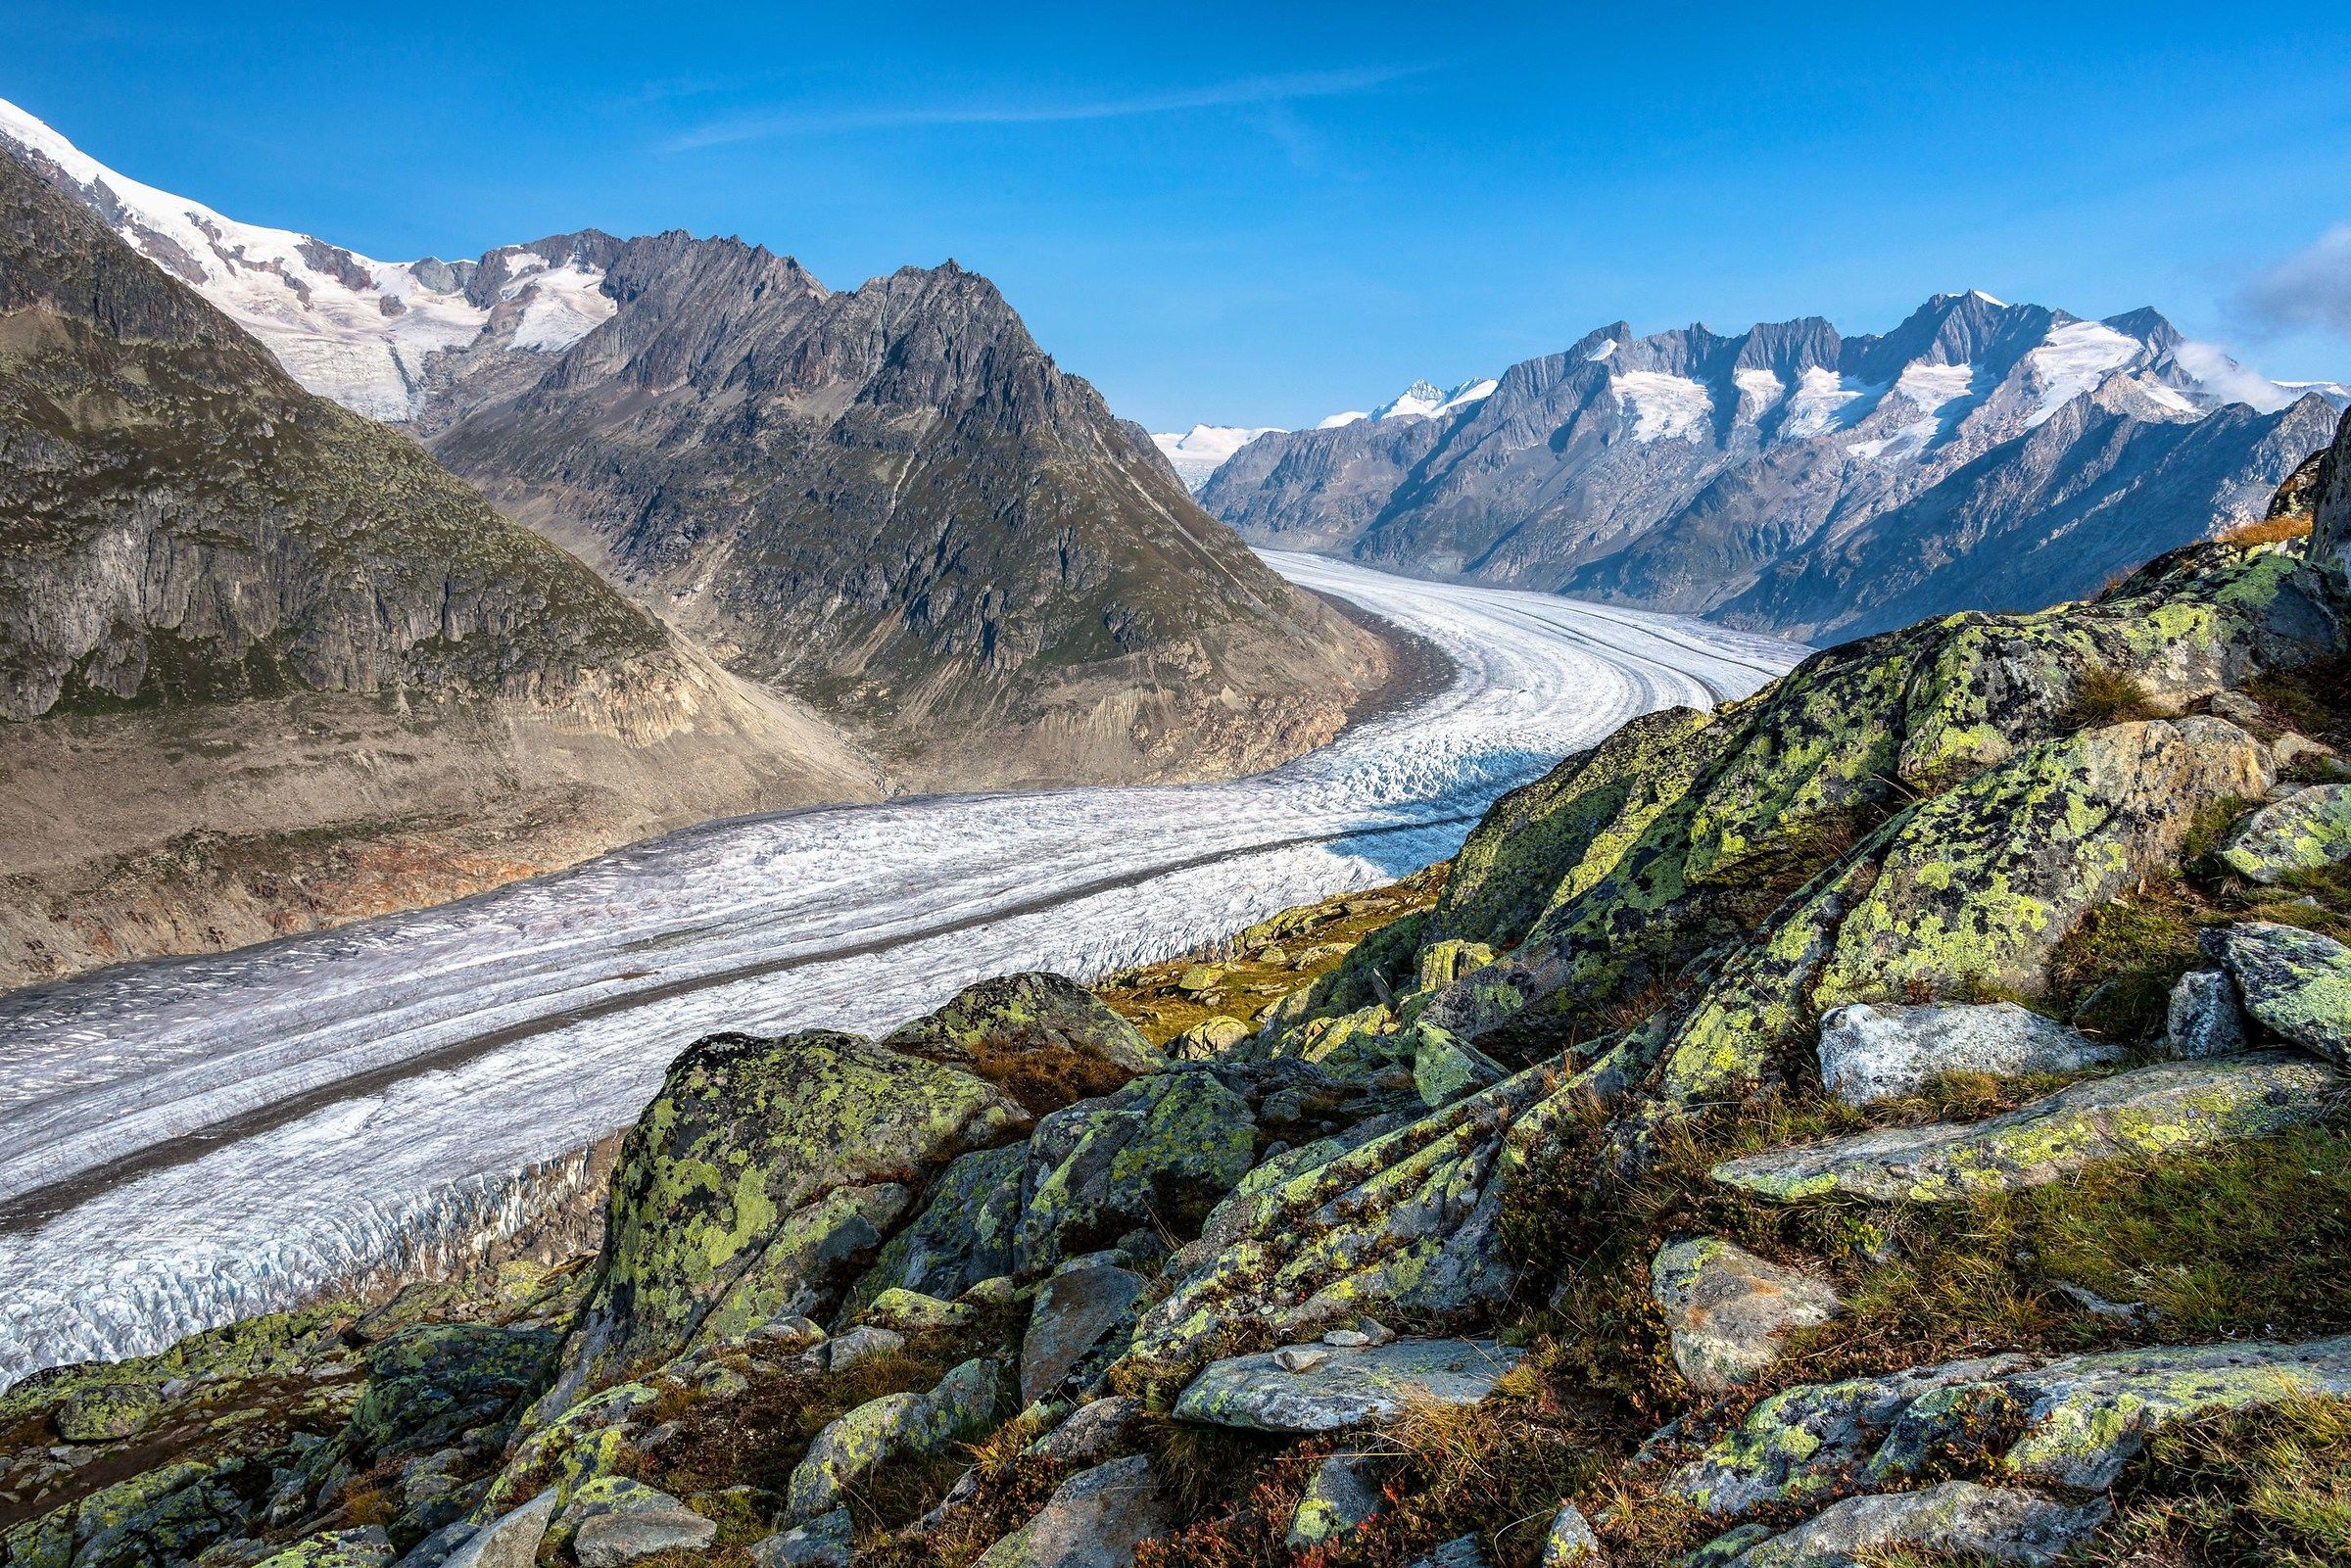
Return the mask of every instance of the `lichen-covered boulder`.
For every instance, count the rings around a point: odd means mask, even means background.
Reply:
[[[1743,1422],[1676,1472],[1673,1490],[1706,1511],[1733,1517],[1767,1503],[1801,1502],[1851,1491],[1895,1488],[1955,1462],[1976,1465],[1984,1474],[2082,1492],[2104,1491],[2157,1428],[2213,1414],[2351,1393],[2351,1336],[2294,1344],[2243,1343],[2106,1352],[2040,1361],[2005,1356],[1793,1389],[1760,1402]]]
[[[1014,1143],[963,1155],[949,1164],[931,1185],[918,1215],[893,1233],[852,1294],[853,1302],[868,1303],[888,1288],[898,1287],[951,1300],[980,1281],[1011,1272],[1016,1263],[1015,1243],[1028,1152],[1026,1144]]]
[[[2279,1052],[2204,1061],[2164,1063],[2073,1085],[2024,1107],[1978,1122],[1881,1128],[1824,1142],[1766,1152],[1716,1165],[1710,1174],[1718,1182],[1783,1202],[1839,1194],[1877,1201],[1946,1202],[2045,1184],[2101,1160],[2164,1153],[2266,1135],[2322,1120],[2346,1084],[2342,1074],[2306,1058]]]
[[[1757,1376],[1778,1358],[1782,1340],[1792,1331],[1827,1322],[1843,1310],[1843,1302],[1831,1283],[1805,1271],[1777,1264],[1728,1241],[1710,1237],[1669,1244],[1658,1252],[1652,1265],[1653,1294],[1669,1329],[1671,1354],[1684,1379],[1701,1392],[1717,1393]]]
[[[844,1506],[762,1540],[749,1547],[749,1555],[758,1568],[848,1568],[853,1559],[853,1518]]]
[[[557,1491],[550,1488],[523,1504],[484,1524],[445,1560],[442,1568],[531,1568],[559,1502]]]
[[[1423,1103],[1434,1109],[1507,1077],[1507,1069],[1476,1047],[1434,1025],[1423,1025],[1415,1031],[1414,1087]]]
[[[1332,1454],[1319,1467],[1302,1494],[1285,1533],[1285,1544],[1292,1552],[1303,1551],[1353,1533],[1381,1512],[1385,1500],[1371,1473],[1376,1461],[1365,1454],[1344,1451]]]
[[[1163,1056],[1128,1022],[1085,988],[1061,975],[1039,972],[985,979],[966,988],[942,1007],[892,1031],[880,1042],[888,1048],[969,1071],[995,1084],[1039,1115],[1071,1099],[1106,1092],[1124,1079],[1164,1066]]]
[[[2351,411],[2347,411],[2313,482],[2313,530],[2306,546],[2308,558],[2341,582],[2351,585]]]
[[[1052,1395],[1069,1376],[1095,1355],[1097,1348],[1121,1326],[1129,1322],[1147,1282],[1132,1270],[1106,1263],[1075,1265],[1056,1272],[1039,1287],[1022,1346],[1019,1380],[1023,1402],[1032,1404]]]
[[[1524,1358],[1524,1352],[1487,1340],[1399,1339],[1385,1345],[1344,1348],[1305,1345],[1212,1362],[1195,1377],[1176,1402],[1175,1413],[1180,1419],[1207,1424],[1295,1434],[1329,1431],[1392,1420],[1415,1404],[1468,1404],[1484,1399],[1505,1374]]]
[[[2112,1503],[2100,1497],[2076,1505],[2036,1491],[1954,1481],[1913,1492],[1852,1497],[1834,1504],[1801,1525],[1760,1541],[1727,1558],[1728,1568],[1844,1568],[1906,1549],[1982,1562],[2047,1568],[2087,1542],[2112,1513]]]
[[[1141,1542],[1170,1529],[1176,1522],[1173,1500],[1143,1455],[1133,1455],[1097,1466],[1065,1480],[1032,1521],[987,1548],[973,1568],[1128,1568]]]
[[[792,1518],[804,1521],[831,1511],[843,1501],[846,1489],[886,1462],[904,1455],[929,1456],[946,1451],[953,1443],[989,1425],[998,1413],[1000,1370],[993,1361],[976,1358],[954,1368],[929,1392],[890,1394],[858,1406],[824,1427],[789,1480],[787,1499]]]
[[[383,1568],[392,1562],[395,1554],[388,1535],[379,1525],[322,1532],[263,1559],[257,1568]]]
[[[1129,1230],[1154,1221],[1185,1229],[1241,1180],[1254,1162],[1256,1116],[1249,1102],[1226,1086],[1209,1067],[1184,1066],[1141,1077],[1108,1099],[1081,1102],[1045,1117],[1031,1140],[1014,1253],[1021,1271],[1042,1271],[1060,1259],[1098,1249]]]
[[[1962,1071],[2007,1076],[2077,1071],[2121,1060],[2125,1051],[2118,1045],[2093,1040],[2013,1003],[1906,1006],[1855,1003],[1833,1009],[1822,1017],[1818,1054],[1824,1084],[1847,1105],[1864,1106],[1882,1099],[1915,1093],[1943,1073]]]
[[[2320,933],[2269,923],[2247,923],[2223,928],[2215,939],[2249,1015],[2277,1035],[2338,1066],[2351,1068],[2351,949]]]
[[[744,1334],[785,1311],[810,1311],[831,1299],[913,1202],[902,1182],[979,1145],[999,1142],[1027,1123],[1026,1114],[982,1079],[847,1035],[814,1031],[774,1039],[720,1034],[696,1043],[671,1066],[663,1086],[628,1135],[612,1179],[605,1243],[585,1307],[564,1349],[562,1377],[540,1410],[559,1409],[578,1390],[645,1359],[667,1357],[693,1342]]]
[[[2234,828],[2217,857],[2232,871],[2254,882],[2272,886],[2295,872],[2320,870],[2351,860],[2351,784],[2311,786],[2247,814]]]
[[[1599,1568],[1605,1555],[1597,1535],[1583,1511],[1573,1501],[1561,1504],[1547,1529],[1538,1568]]]
[[[558,1335],[543,1328],[453,1323],[412,1327],[368,1348],[365,1354],[366,1383],[350,1418],[348,1438],[358,1451],[378,1454],[424,1451],[448,1445],[474,1428],[500,1422],[523,1397],[537,1392],[552,1369]]]
[[[976,1314],[972,1307],[914,1291],[893,1287],[883,1291],[858,1313],[858,1321],[901,1333],[914,1333],[951,1329],[970,1323]]]
[[[572,1551],[581,1568],[615,1568],[639,1558],[668,1551],[698,1551],[716,1540],[716,1522],[697,1514],[670,1498],[667,1506],[643,1506],[600,1512],[583,1521],[572,1538]]]
[[[1080,1405],[1056,1426],[1032,1442],[1026,1450],[1060,1463],[1088,1464],[1101,1459],[1148,1411],[1141,1401],[1129,1396],[1113,1396]]]
[[[2189,971],[2175,985],[2167,1001],[2165,1051],[2174,1058],[2189,1060],[2231,1055],[2247,1049],[2246,1025],[2233,982],[2224,970]]]
[[[1170,1040],[1166,1048],[1166,1056],[1178,1061],[1206,1061],[1222,1055],[1249,1039],[1255,1031],[1247,1023],[1229,1017],[1220,1016],[1207,1020],[1184,1030]]]

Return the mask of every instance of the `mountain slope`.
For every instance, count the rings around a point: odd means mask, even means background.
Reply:
[[[2332,411],[2326,397],[2265,382],[2143,309],[2098,323],[1972,293],[1935,297],[1889,335],[1847,338],[1819,317],[1764,325],[1728,337],[1697,327],[1636,339],[1622,322],[1590,334],[1565,352],[1512,365],[1486,400],[1435,420],[1270,436],[1240,451],[1202,491],[1203,502],[1254,540],[1344,550],[1366,561],[1725,616],[1746,625],[1803,632],[1883,626],[1970,604],[2004,583],[2025,586],[2024,605],[2093,591],[2113,567],[2259,515],[2270,492],[2325,435]],[[1892,577],[1826,564],[1855,546],[1905,566]],[[2093,541],[2124,495],[2132,522],[2122,537]],[[1974,521],[1928,533],[1961,512]]]
[[[1231,532],[1199,511],[1142,433],[1115,419],[1091,386],[1057,369],[990,283],[954,265],[908,269],[834,295],[792,261],[741,242],[670,234],[619,243],[607,277],[616,314],[555,358],[526,391],[459,413],[430,441],[439,456],[511,514],[571,547],[744,674],[793,691],[852,723],[913,779],[957,786],[1248,772],[1325,740],[1388,667],[1382,643],[1267,570]]]
[[[873,792],[871,770],[827,728],[718,672],[570,557],[500,517],[408,440],[302,391],[260,345],[10,155],[0,153],[0,768],[10,781],[0,812],[0,978],[18,979],[138,953],[211,947],[465,891],[711,814]]]
[[[309,236],[247,224],[114,173],[24,112],[0,103],[0,133],[52,184],[258,335],[304,385],[371,416],[403,423],[504,509],[584,557],[661,618],[704,641],[734,671],[813,700],[861,735],[918,786],[962,786],[1226,776],[1281,761],[1326,739],[1388,676],[1390,653],[1381,640],[1282,581],[1192,501],[1141,432],[1116,421],[1091,387],[1054,367],[991,285],[948,263],[833,295],[792,261],[737,241],[667,234],[624,240],[593,230],[497,249],[470,262],[379,262]]]

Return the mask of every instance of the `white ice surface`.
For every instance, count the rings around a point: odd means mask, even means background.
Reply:
[[[1886,389],[1816,365],[1803,371],[1776,435],[1784,441],[1815,437],[1834,427],[1848,426],[1866,413]]]
[[[1627,371],[1613,375],[1610,388],[1633,416],[1632,440],[1639,443],[1687,437],[1701,429],[1711,414],[1711,394],[1703,384],[1689,378],[1657,371]]]
[[[2146,345],[2139,340],[2097,321],[2073,321],[2054,328],[2043,343],[2027,356],[2038,376],[2041,389],[2039,400],[2026,421],[2027,427],[2039,426],[2074,398],[2094,389],[2108,374],[2147,355]]]
[[[1268,554],[1292,580],[1343,595],[1437,643],[1459,666],[1447,690],[1273,772],[1226,784],[919,799],[739,820],[682,832],[463,902],[217,956],[131,965],[0,999],[0,1194],[21,1215],[0,1228],[0,1384],[57,1361],[143,1353],[203,1327],[288,1305],[367,1267],[499,1221],[501,1180],[631,1121],[679,1049],[713,1029],[887,1028],[987,974],[1045,968],[1087,977],[1180,951],[1305,899],[1374,883],[1450,853],[1490,800],[1644,710],[1748,693],[1804,650],[1679,619],[1510,591],[1409,581],[1308,555]],[[118,1164],[191,1133],[218,1141],[180,1162],[125,1176]],[[228,1127],[232,1118],[308,1094],[313,1109],[260,1130]],[[392,1079],[359,1093],[337,1088],[370,1071]]]

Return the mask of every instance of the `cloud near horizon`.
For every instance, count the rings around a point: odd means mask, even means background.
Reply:
[[[2312,244],[2257,273],[2239,292],[2235,304],[2250,323],[2267,330],[2280,332],[2318,328],[2351,338],[2351,223],[2336,223]]]
[[[1337,97],[1375,89],[1434,69],[1428,65],[1372,67],[1243,77],[1191,87],[1103,99],[1055,102],[987,102],[782,111],[716,120],[668,140],[665,150],[682,152],[780,135],[955,125],[1059,123],[1134,118],[1208,109],[1274,105],[1309,99]]]

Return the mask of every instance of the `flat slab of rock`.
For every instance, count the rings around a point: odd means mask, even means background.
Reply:
[[[1883,1128],[1835,1140],[1768,1152],[1716,1165],[1710,1174],[1719,1182],[1782,1202],[1838,1194],[1877,1201],[1943,1202],[2046,1184],[2101,1160],[2161,1153],[2263,1136],[2321,1119],[2346,1080],[2323,1063],[2280,1052],[2203,1061],[2166,1063],[2070,1086],[2039,1101],[1979,1122]]]
[[[1703,1392],[1717,1393],[1757,1376],[1779,1357],[1781,1341],[1792,1331],[1829,1321],[1844,1309],[1834,1286],[1813,1274],[1780,1265],[1723,1239],[1703,1238],[1670,1244],[1659,1251],[1653,1263],[1653,1297],[1666,1317],[1673,1359],[1687,1382]]]
[[[483,1528],[444,1561],[444,1568],[532,1568],[542,1541],[557,1509],[559,1490],[551,1488]]]
[[[595,1514],[582,1522],[573,1538],[572,1550],[582,1568],[613,1568],[658,1552],[677,1550],[697,1550],[710,1544],[716,1536],[716,1523],[681,1506],[668,1508],[635,1508]]]
[[[1031,1444],[1027,1451],[1066,1464],[1084,1464],[1100,1459],[1147,1410],[1140,1399],[1125,1396],[1114,1396],[1080,1406],[1059,1425]]]
[[[757,1568],[848,1568],[853,1556],[853,1519],[845,1506],[756,1543],[748,1550]]]
[[[2035,1491],[1954,1481],[1914,1492],[1852,1497],[1837,1503],[1803,1524],[1750,1546],[1727,1560],[1726,1568],[1840,1568],[1905,1548],[1969,1560],[2047,1568],[2084,1542],[2112,1514],[2112,1504],[2101,1497],[2076,1506]]]
[[[1673,1490],[1706,1511],[1733,1517],[1761,1505],[1831,1498],[1847,1492],[1900,1487],[1929,1471],[1955,1443],[1982,1445],[1990,1417],[2005,1450],[1989,1455],[1998,1471],[2021,1482],[2091,1494],[2110,1488],[2151,1433],[2168,1424],[2237,1410],[2351,1395],[2351,1335],[2295,1344],[2238,1343],[2104,1352],[2037,1362],[2013,1354],[1791,1389],[1766,1400],[1675,1475]]]
[[[1819,1060],[1825,1085],[1841,1100],[1853,1107],[1917,1092],[1944,1072],[1965,1071],[2009,1076],[2029,1073],[2077,1071],[2121,1060],[2122,1047],[2097,1041],[2013,1003],[1902,1006],[1856,1003],[1834,1009],[1822,1017]]]
[[[1113,1328],[1129,1317],[1146,1284],[1142,1277],[1129,1269],[1109,1264],[1088,1264],[1064,1269],[1047,1279],[1039,1290],[1022,1345],[1020,1383],[1023,1402],[1033,1403],[1051,1394],[1081,1363]]]
[[[2239,875],[2260,884],[2274,885],[2294,872],[2318,870],[2351,860],[2351,784],[2312,786],[2254,811],[2238,823],[2217,857]]]
[[[2249,923],[2225,927],[2214,939],[2251,1016],[2279,1036],[2340,1067],[2351,1067],[2351,950],[2320,933],[2269,923]]]
[[[1391,1420],[1415,1403],[1467,1404],[1482,1401],[1504,1374],[1524,1358],[1524,1352],[1487,1340],[1401,1339],[1383,1346],[1352,1348],[1302,1346],[1216,1361],[1204,1368],[1176,1401],[1176,1417],[1201,1423],[1283,1433],[1321,1432]]]
[[[1140,1542],[1174,1527],[1174,1508],[1144,1456],[1134,1455],[1089,1469],[1063,1482],[1037,1515],[1018,1531],[994,1544],[977,1561],[973,1568],[1128,1568]]]

